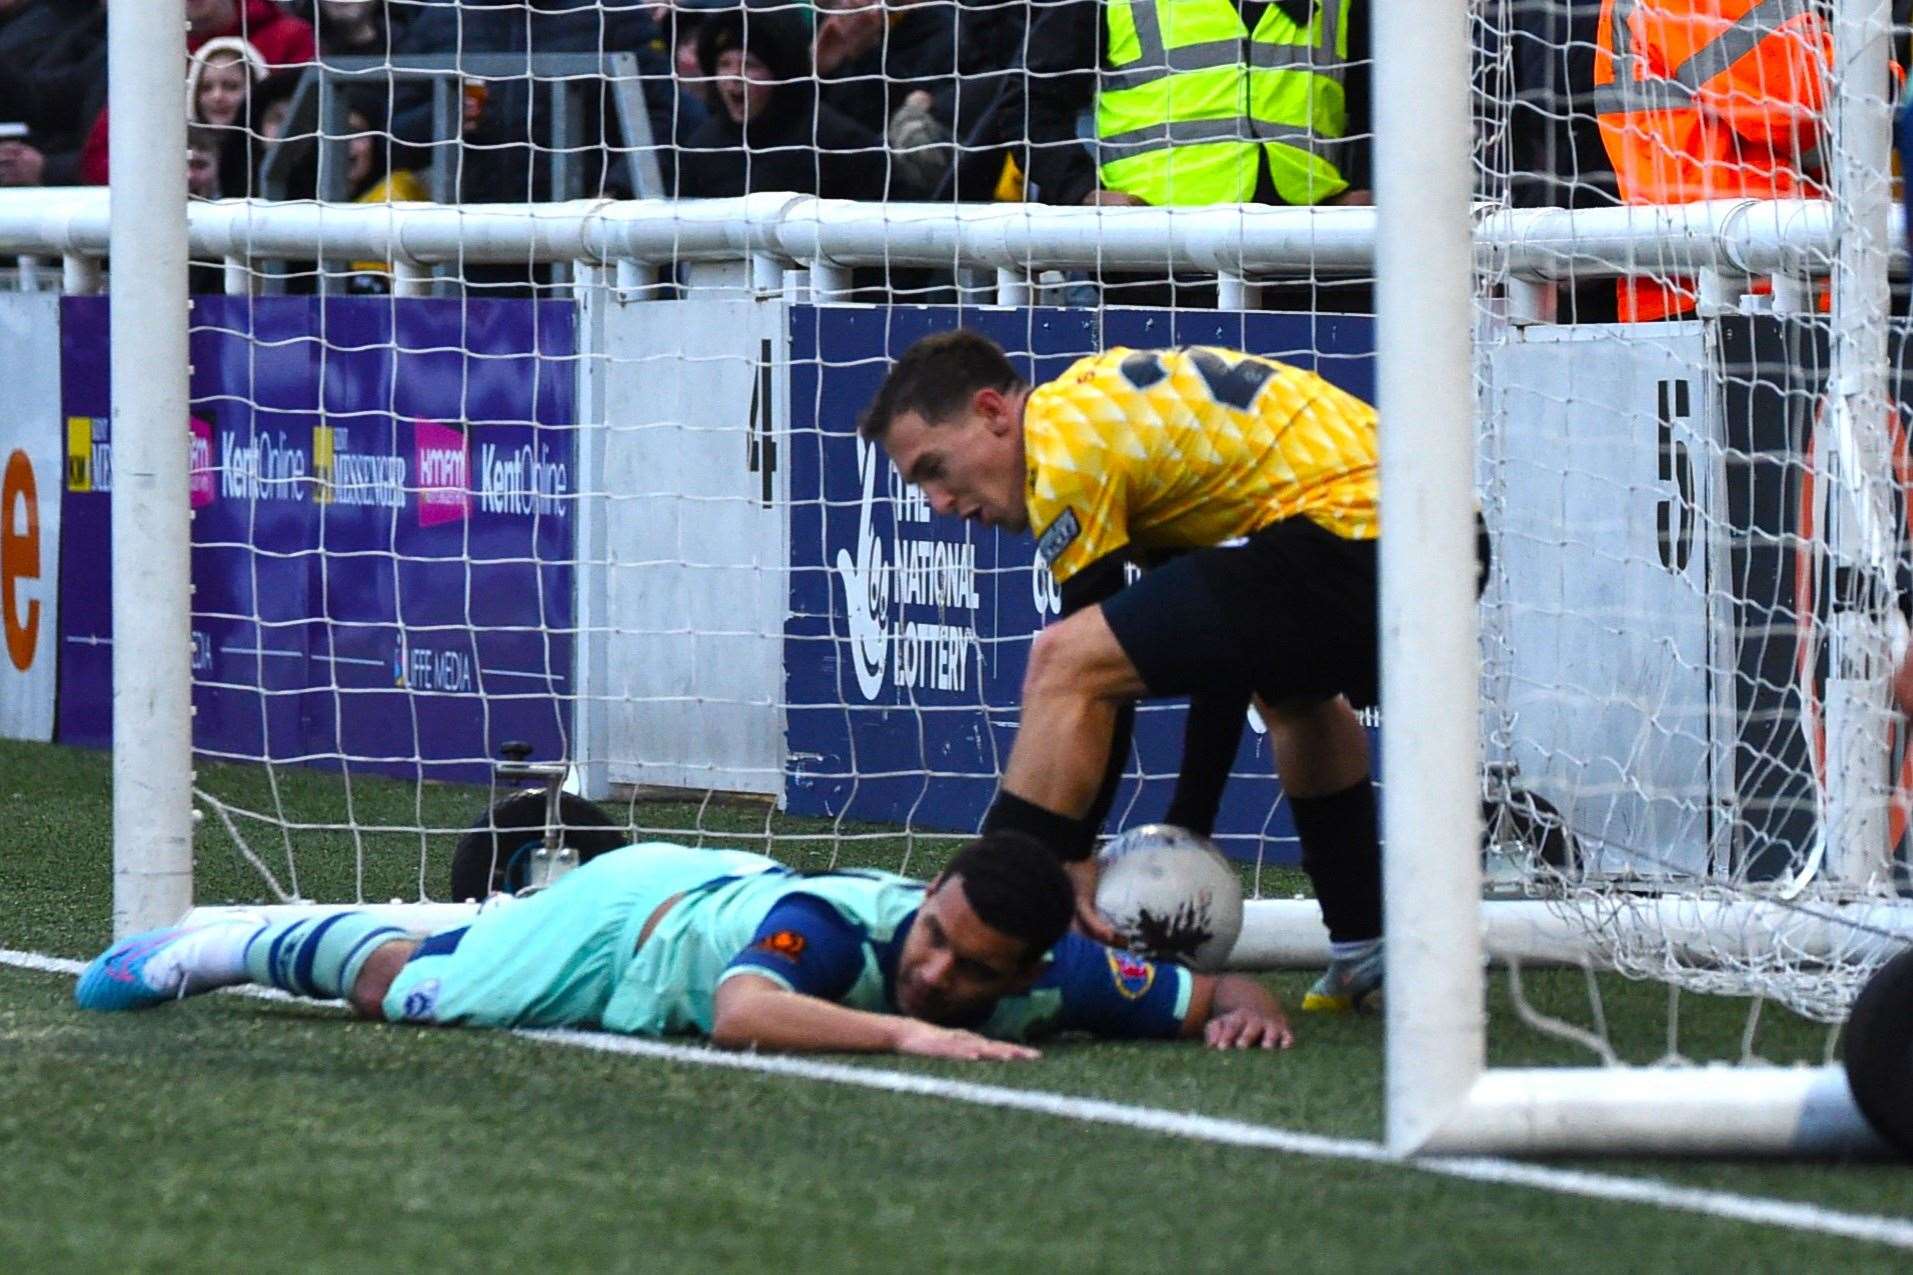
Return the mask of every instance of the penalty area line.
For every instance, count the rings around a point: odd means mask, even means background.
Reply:
[[[1038,1090],[1024,1089],[793,1056],[734,1052],[577,1029],[517,1029],[510,1034],[540,1043],[686,1065],[720,1068],[1008,1110],[1228,1146],[1381,1165],[1465,1180],[1659,1208],[1913,1249],[1913,1220],[1844,1212],[1804,1203],[1680,1186],[1664,1180],[1560,1169],[1495,1158],[1401,1159],[1374,1142],[1324,1136],[1242,1121]],[[72,976],[82,971],[84,962],[0,947],[0,965]],[[247,987],[228,990],[259,999],[294,1000],[272,989]]]

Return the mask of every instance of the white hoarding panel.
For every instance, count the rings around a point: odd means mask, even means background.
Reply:
[[[7,410],[0,414],[0,629],[4,634],[0,664],[0,736],[43,741],[53,739],[58,641],[58,591],[63,442],[60,420],[60,357],[59,296],[50,294],[0,293],[0,384],[7,386]]]
[[[779,795],[784,784],[783,649],[789,585],[779,438],[785,419],[783,306],[775,302],[694,299],[605,305],[602,476],[609,496],[603,530],[604,562],[581,565],[581,589],[602,588],[603,630],[586,633],[586,644],[603,643],[601,673],[605,778],[612,784]]]
[[[1717,802],[1731,786],[1725,708],[1716,692],[1725,685],[1720,588],[1711,583],[1719,562],[1719,441],[1704,335],[1698,323],[1647,327],[1532,330],[1491,352],[1481,462],[1485,499],[1499,567],[1483,613],[1488,760],[1515,764],[1518,783],[1563,811],[1591,870],[1652,876],[1709,872],[1720,825]]]

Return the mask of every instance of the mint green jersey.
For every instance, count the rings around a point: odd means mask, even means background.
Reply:
[[[726,978],[744,973],[772,978],[792,990],[808,990],[772,965],[732,965],[750,946],[773,908],[798,893],[827,904],[857,936],[856,967],[848,989],[831,998],[852,1008],[893,1013],[882,958],[894,947],[900,927],[915,916],[925,893],[924,883],[885,872],[865,871],[802,875],[764,858],[758,868],[714,879],[692,890],[665,914],[636,956],[605,1011],[602,1024],[610,1030],[651,1034],[710,1031],[717,989]]]
[[[904,943],[925,894],[926,884],[893,874],[860,870],[804,875],[756,853],[644,843],[602,855],[537,894],[482,911],[473,922],[428,936],[395,980],[382,1005],[388,1020],[503,1027],[574,1026],[650,1035],[710,1032],[718,986],[746,974],[858,1009],[895,1013],[893,982]],[[1177,1035],[1190,1003],[1191,977],[1178,966],[1158,966],[1070,934],[1052,950],[1029,993],[1001,1000],[972,1028],[1003,1039],[1030,1039],[1072,1030],[1119,1037]]]

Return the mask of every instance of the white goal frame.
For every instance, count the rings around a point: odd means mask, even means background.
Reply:
[[[613,279],[625,264],[692,259],[731,262],[758,292],[796,287],[822,300],[845,288],[850,267],[868,263],[953,265],[996,271],[1000,299],[1025,303],[1040,269],[1166,263],[1219,276],[1225,305],[1247,299],[1253,275],[1299,264],[1380,275],[1378,337],[1387,523],[1383,563],[1384,669],[1392,731],[1384,778],[1386,826],[1412,830],[1413,853],[1390,854],[1385,875],[1390,932],[1387,1007],[1388,1145],[1399,1154],[1511,1153],[1830,1154],[1877,1147],[1835,1068],[1487,1068],[1477,760],[1478,658],[1472,590],[1473,396],[1469,314],[1478,260],[1531,283],[1587,273],[1587,253],[1652,244],[1663,263],[1690,252],[1697,268],[1794,275],[1852,242],[1850,214],[1825,204],[1740,201],[1669,209],[1470,213],[1467,9],[1438,0],[1381,5],[1376,12],[1378,209],[1080,209],[1015,206],[860,205],[771,194],[698,205],[638,201],[456,208],[272,206],[248,200],[186,206],[183,178],[183,28],[181,0],[114,4],[110,35],[115,217],[96,191],[0,192],[0,248],[23,256],[61,259],[70,291],[97,286],[101,256],[113,254],[115,477],[115,931],[176,921],[191,905],[190,643],[185,454],[175,429],[186,408],[186,252],[228,258],[231,286],[244,287],[247,263],[324,242],[327,256],[391,260],[399,293],[423,289],[436,261],[574,262],[582,287]],[[1873,264],[1900,232],[1875,208]],[[1842,70],[1857,81],[1861,65],[1846,21]],[[1885,5],[1866,0],[1865,22],[1880,22]]]
[[[1383,694],[1391,730],[1384,754],[1383,807],[1391,848],[1385,860],[1387,1145],[1398,1154],[1500,1153],[1839,1154],[1878,1146],[1837,1067],[1773,1069],[1751,1067],[1494,1069],[1488,1067],[1477,763],[1480,703],[1477,611],[1471,588],[1475,445],[1472,328],[1453,319],[1472,310],[1475,259],[1467,208],[1471,193],[1468,25],[1464,7],[1418,0],[1380,7],[1375,15],[1376,97],[1378,403],[1384,490],[1382,565]],[[1883,199],[1860,192],[1884,170],[1887,119],[1867,120],[1859,86],[1885,84],[1886,5],[1878,0],[1842,0],[1836,19],[1836,128],[1849,130],[1831,218],[1836,298],[1881,306],[1837,316],[1851,328],[1883,317],[1889,219]],[[1851,349],[1837,392],[1879,405],[1882,370],[1867,365],[1864,346]]]

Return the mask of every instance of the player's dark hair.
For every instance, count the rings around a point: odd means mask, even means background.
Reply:
[[[965,328],[922,337],[897,359],[859,423],[859,432],[866,440],[880,440],[898,416],[913,412],[932,425],[944,423],[964,410],[977,390],[989,388],[1007,393],[1025,384],[1000,346],[987,337]]]
[[[1053,947],[1068,929],[1074,914],[1074,888],[1066,872],[1043,844],[1021,833],[1001,831],[986,833],[960,849],[947,866],[943,878],[960,880],[964,897],[979,919],[992,929],[1025,942],[1032,962]]]

